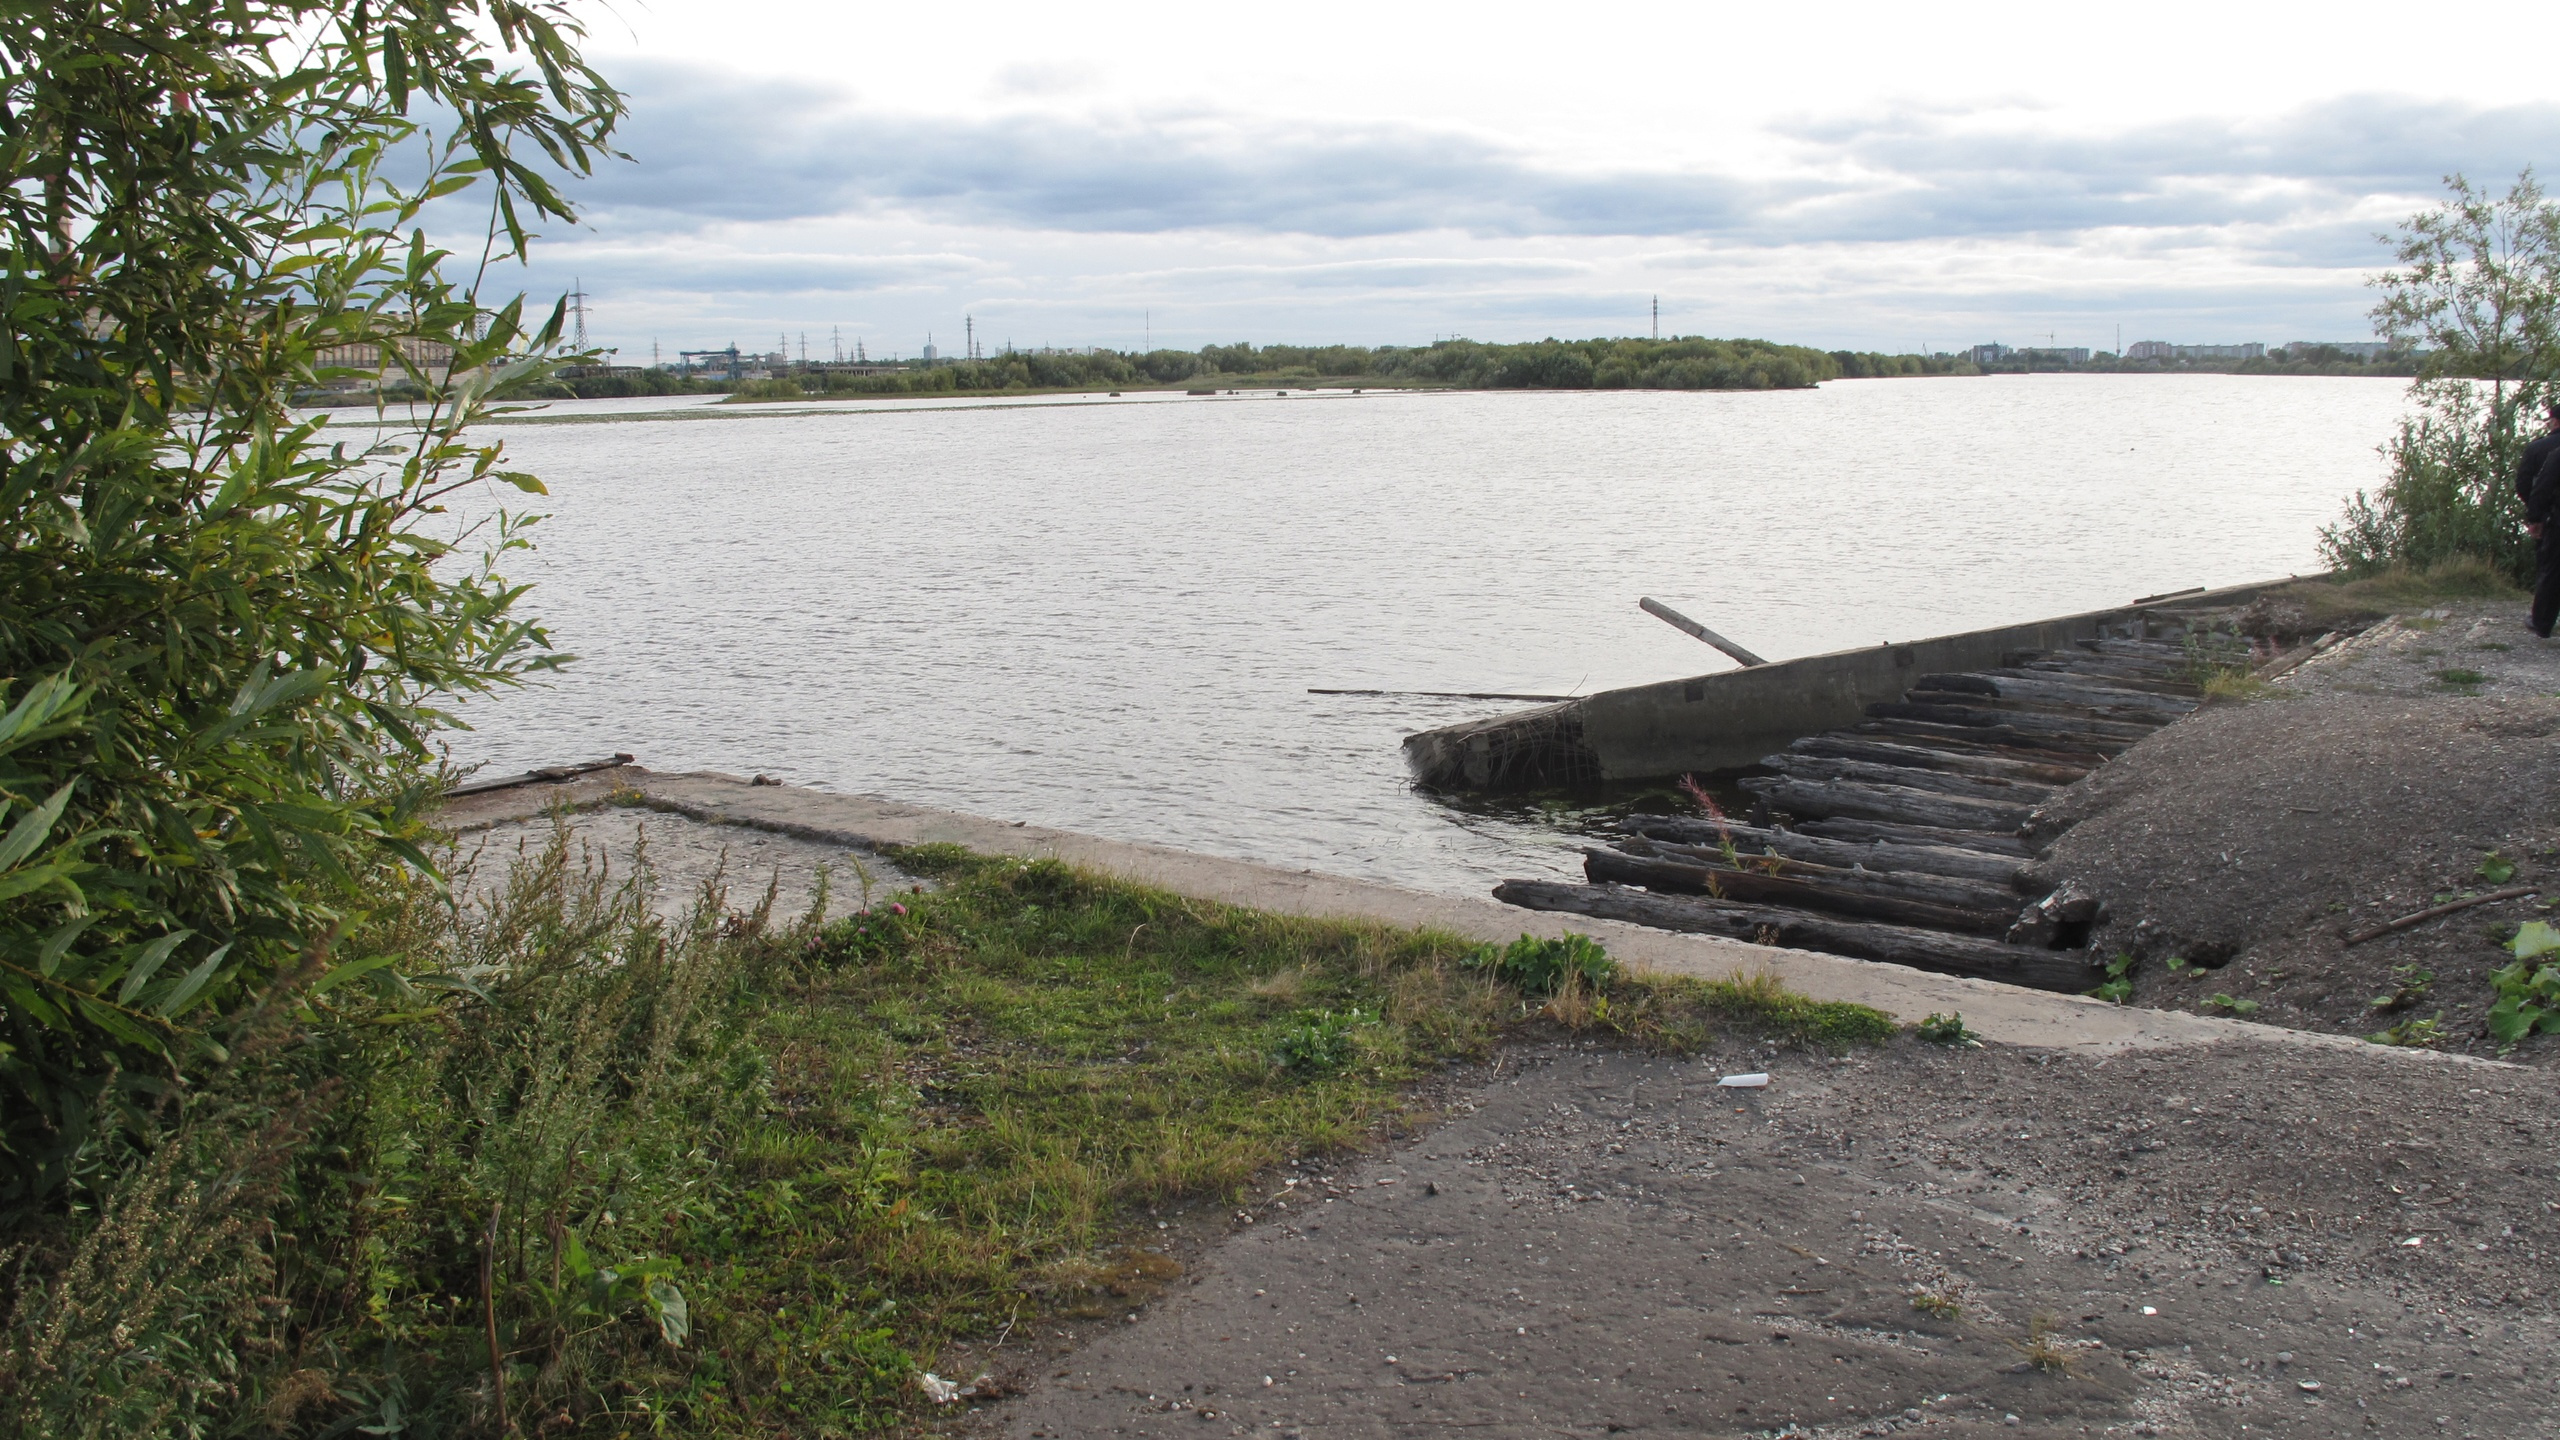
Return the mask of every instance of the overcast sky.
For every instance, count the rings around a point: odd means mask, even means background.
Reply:
[[[2123,340],[2364,339],[2378,233],[2434,197],[2447,171],[2500,181],[2560,150],[2554,7],[2487,4],[2444,13],[2302,5],[1454,5],[1221,6],[1185,3],[852,5],[805,0],[622,0],[590,11],[592,52],[633,105],[619,162],[582,186],[584,223],[545,235],[527,284],[539,296],[585,281],[594,337],[632,359],[683,348],[792,344],[914,354],[930,334],[955,353],[966,314],[993,347],[1344,341],[1369,344],[1646,333],[1657,294],[1666,331],[1894,351],[2000,341],[2110,347]]]

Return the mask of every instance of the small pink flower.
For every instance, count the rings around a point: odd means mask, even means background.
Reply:
[[[900,903],[893,902],[890,907],[893,912],[900,916],[904,916],[908,914],[907,908]]]

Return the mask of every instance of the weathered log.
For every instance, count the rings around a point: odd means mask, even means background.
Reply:
[[[1928,971],[1991,979],[2046,990],[2075,992],[2093,983],[2088,953],[2030,949],[1983,938],[1824,917],[1799,911],[1663,895],[1611,886],[1590,886],[1548,881],[1506,880],[1494,889],[1495,898],[1524,908],[1618,920],[1667,930],[1718,935],[1904,965]]]
[[[2059,786],[2068,785],[2085,776],[2094,766],[2049,764],[1956,748],[1918,744],[1895,743],[1834,732],[1803,737],[1789,745],[1789,751],[1802,754],[1935,770]]]
[[[2173,717],[2135,708],[2088,704],[2037,697],[2006,698],[1967,692],[1953,692],[1915,688],[1904,692],[1905,703],[1951,705],[2003,714],[2029,714],[2076,722],[2085,720],[2090,726],[2132,727],[2145,733],[2169,722]]]
[[[1983,800],[1903,787],[1842,782],[1827,783],[1779,776],[1742,778],[1740,787],[1761,797],[1773,808],[1804,818],[1846,817],[1957,830],[2015,833],[2035,809],[2032,804]]]
[[[2087,681],[2004,670],[1962,674],[1937,674],[1920,676],[1913,689],[1961,693],[2085,708],[2103,713],[2113,708],[2157,713],[2172,720],[2196,709],[2193,701],[2130,688],[2123,688]]]
[[[1782,857],[1839,869],[1858,867],[1877,873],[1937,875],[2018,890],[2025,866],[2020,856],[1958,846],[1855,843],[1807,835],[1791,830],[1731,824],[1720,830],[1713,822],[1692,817],[1631,815],[1618,822],[1620,831],[1703,851],[1717,850],[1728,837],[1746,858],[1772,849]]]
[[[1933,768],[1886,764],[1785,751],[1762,758],[1762,765],[1779,773],[1821,782],[1841,781],[1896,786],[1970,798],[2037,805],[2051,798],[2057,787],[2039,783],[1948,772]]]
[[[1972,831],[1844,817],[1832,817],[1804,822],[1794,828],[1801,834],[1859,844],[1878,843],[1918,846],[1961,847],[1995,855],[2023,858],[2032,853],[2029,843],[2018,835],[1984,831]]]
[[[1957,752],[2004,756],[2037,762],[2093,768],[2129,747],[2129,743],[2116,741],[2071,743],[2047,736],[2027,736],[2007,727],[1972,727],[1887,718],[1860,722],[1851,733],[1902,743],[1939,747]]]
[[[2043,714],[2020,708],[1992,708],[2002,702],[1983,705],[1904,702],[1874,702],[1866,707],[1868,715],[1882,719],[1903,719],[1977,728],[2006,727],[2044,743],[2059,739],[2083,748],[2090,742],[2104,742],[2120,750],[2148,736],[2154,727]]]
[[[2171,698],[2195,700],[2202,694],[2199,686],[2182,679],[2172,678],[2155,667],[2122,667],[2064,662],[2037,662],[2025,666],[2000,668],[1985,673],[1996,676],[2015,674],[2031,678],[2058,676],[2081,678],[2114,688],[2130,689]]]
[[[1969,934],[2003,934],[2015,920],[2015,910],[1958,908],[1845,886],[1811,883],[1802,879],[1711,867],[1682,859],[1641,856],[1597,847],[1585,851],[1585,873],[1592,882],[1637,885],[1660,892],[1706,895],[1717,899],[1809,910],[1876,922]]]
[[[1735,871],[1802,882],[1820,889],[1945,908],[1952,911],[2014,916],[2019,896],[2009,885],[1908,871],[1879,871],[1850,866],[1836,866],[1741,850],[1729,861],[1718,846],[1680,844],[1633,836],[1616,842],[1614,849],[1626,855],[1698,866],[1722,876]]]

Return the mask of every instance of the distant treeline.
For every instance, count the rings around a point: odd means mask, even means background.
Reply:
[[[1963,360],[1816,350],[1749,339],[1674,338],[1484,343],[1456,339],[1422,347],[1212,345],[1197,351],[1013,352],[976,360],[864,374],[814,365],[793,375],[740,383],[733,391],[739,399],[793,399],[815,394],[934,394],[1255,381],[1344,382],[1463,388],[1746,390],[1805,388],[1830,379],[1977,372]]]
[[[2066,363],[2057,356],[2025,353],[1980,367],[1984,373],[2216,374],[2320,376],[2404,377],[2415,375],[2419,357],[2407,351],[2384,352],[2367,359],[2331,345],[2300,346],[2245,360],[2219,359],[2130,359],[2102,352],[2081,363]]]

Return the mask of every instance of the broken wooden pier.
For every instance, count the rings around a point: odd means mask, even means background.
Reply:
[[[1584,852],[1587,883],[1505,880],[1493,893],[1510,904],[1869,959],[2050,990],[2083,991],[2103,979],[2084,940],[2098,908],[2092,897],[2043,879],[2026,834],[2044,806],[2070,785],[2202,703],[2198,676],[2210,665],[2247,663],[2245,642],[2205,628],[2201,614],[2144,615],[2059,646],[2013,649],[1981,669],[1915,675],[1900,695],[1868,702],[1857,722],[1797,737],[1736,783],[1754,798],[1748,820],[1634,814],[1619,821],[1619,838]]]

